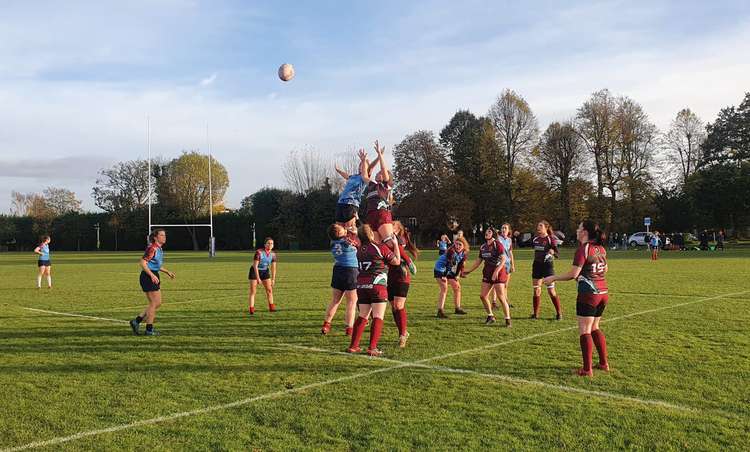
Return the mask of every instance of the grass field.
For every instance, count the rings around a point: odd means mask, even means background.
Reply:
[[[479,274],[463,279],[465,318],[434,319],[436,288],[432,275],[433,253],[424,253],[407,304],[411,337],[407,349],[398,350],[396,329],[388,312],[382,345],[384,359],[347,355],[341,309],[329,337],[318,334],[329,295],[330,261],[328,253],[281,253],[275,298],[280,311],[271,315],[265,308],[265,295],[259,294],[256,317],[246,315],[247,273],[250,253],[222,252],[211,262],[203,254],[169,252],[167,243],[166,266],[177,273],[177,280],[162,283],[164,302],[157,321],[160,337],[133,336],[127,323],[145,304],[137,282],[139,253],[53,253],[54,290],[35,290],[36,261],[32,254],[0,254],[0,389],[0,450],[32,448],[84,450],[145,449],[160,450],[247,450],[318,449],[322,450],[497,449],[747,449],[750,436],[750,286],[750,250],[728,250],[723,253],[663,253],[660,262],[650,262],[645,251],[611,252],[609,278],[611,294],[602,329],[607,334],[612,372],[585,379],[571,375],[581,361],[574,312],[575,284],[558,283],[566,317],[557,322],[550,301],[543,297],[542,320],[530,321],[530,252],[518,251],[517,271],[510,288],[514,327],[486,326],[478,297]],[[573,252],[568,248],[556,265],[558,271],[567,270]]]

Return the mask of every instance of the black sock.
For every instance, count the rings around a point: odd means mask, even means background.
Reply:
[[[137,323],[140,323],[145,319],[139,315],[135,318],[135,319]]]
[[[147,324],[146,327],[146,331],[152,331],[153,329],[153,324]]]

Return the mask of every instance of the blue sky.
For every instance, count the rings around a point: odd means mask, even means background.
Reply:
[[[441,130],[455,111],[464,107],[483,115],[499,92],[510,87],[526,97],[544,129],[550,121],[568,119],[591,92],[605,87],[641,102],[657,126],[665,129],[678,110],[688,106],[709,122],[721,107],[738,103],[750,85],[750,1],[686,2],[512,2],[441,1],[419,2],[214,2],[168,0],[121,2],[62,2],[4,1],[0,11],[0,212],[8,212],[11,191],[40,191],[51,184],[75,190],[87,208],[94,208],[89,195],[98,170],[118,160],[145,157],[145,117],[151,115],[154,153],[172,158],[185,149],[205,148],[205,127],[208,122],[215,156],[228,168],[231,181],[226,203],[236,207],[242,197],[266,185],[284,185],[280,167],[289,150],[311,148],[331,157],[353,147],[368,146],[376,138],[393,147],[408,133],[421,129]],[[298,76],[290,83],[279,82],[275,71],[282,62],[294,63]]]

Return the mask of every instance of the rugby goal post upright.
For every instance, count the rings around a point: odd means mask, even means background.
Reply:
[[[147,178],[148,182],[148,230],[147,237],[155,227],[209,227],[209,258],[215,257],[215,240],[213,228],[213,209],[212,186],[212,157],[209,139],[208,138],[208,125],[206,125],[206,141],[209,159],[208,164],[209,206],[209,224],[154,224],[152,221],[152,198],[153,194],[152,173],[151,137],[150,116],[147,116],[147,132],[148,174]]]

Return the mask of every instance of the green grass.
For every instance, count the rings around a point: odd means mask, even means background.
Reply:
[[[478,297],[479,274],[463,280],[466,318],[434,319],[436,286],[432,278],[433,252],[424,253],[408,301],[410,340],[406,350],[398,350],[396,329],[388,313],[382,345],[388,360],[310,351],[282,344],[298,344],[341,353],[348,344],[342,328],[343,307],[337,315],[332,334],[323,338],[318,332],[330,294],[330,260],[327,253],[281,253],[275,299],[281,312],[267,313],[264,294],[258,296],[258,312],[253,319],[245,315],[249,253],[222,252],[211,262],[201,254],[167,252],[166,266],[177,273],[177,280],[163,282],[164,303],[156,323],[163,337],[133,337],[126,323],[63,316],[25,309],[32,308],[121,320],[131,319],[146,302],[137,282],[139,253],[54,253],[54,290],[35,290],[36,259],[30,254],[0,254],[0,450],[214,406],[213,411],[78,438],[47,449],[98,450],[149,448],[160,450],[247,450],[316,449],[320,450],[501,449],[744,449],[750,433],[750,310],[747,306],[750,250],[728,250],[724,253],[664,252],[659,262],[650,262],[645,251],[610,252],[610,302],[603,318],[613,372],[582,380],[570,373],[581,362],[574,314],[575,284],[557,283],[565,311],[564,321],[554,321],[552,303],[543,299],[542,320],[530,321],[530,252],[518,251],[517,271],[510,288],[514,328],[485,327]],[[566,250],[556,265],[558,271],[567,270],[573,251]],[[220,407],[243,399],[241,406]],[[474,372],[450,372],[437,366]]]

